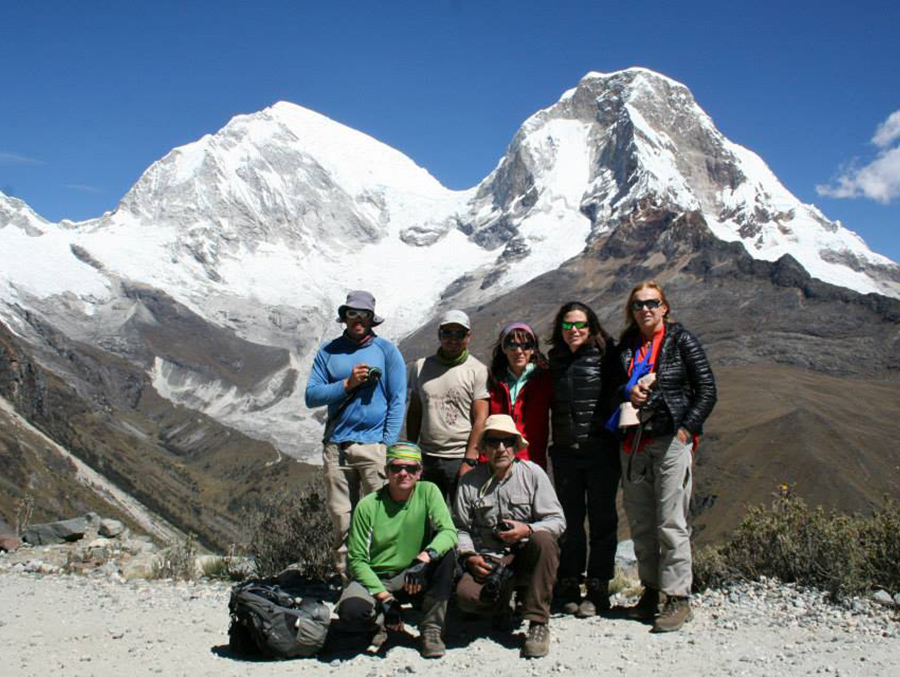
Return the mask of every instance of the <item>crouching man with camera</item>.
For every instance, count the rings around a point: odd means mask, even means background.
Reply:
[[[464,572],[456,588],[458,606],[462,611],[491,616],[499,621],[509,616],[511,595],[514,589],[520,589],[522,617],[530,622],[522,656],[532,658],[548,655],[550,639],[548,625],[551,599],[559,561],[558,539],[566,527],[562,508],[547,474],[535,463],[516,459],[516,453],[528,444],[508,415],[492,415],[486,419],[478,447],[487,457],[488,462],[467,473],[460,481],[455,502],[453,519],[459,534],[459,556]]]

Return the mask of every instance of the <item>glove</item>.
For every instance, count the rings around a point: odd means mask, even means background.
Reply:
[[[416,559],[412,565],[407,568],[405,576],[405,586],[416,586],[424,587],[426,582],[425,576],[428,564],[422,561],[423,560]]]
[[[384,626],[395,626],[402,625],[403,622],[401,606],[397,600],[393,598],[390,598],[381,602],[381,606],[384,617]]]

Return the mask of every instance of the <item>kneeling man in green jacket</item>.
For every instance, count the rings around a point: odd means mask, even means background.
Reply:
[[[419,480],[422,469],[422,456],[418,445],[402,441],[388,447],[386,455],[388,483],[381,489],[365,496],[358,504],[353,514],[348,543],[349,567],[352,579],[338,602],[338,615],[347,626],[375,630],[373,645],[379,648],[387,636],[385,630],[402,631],[404,627],[400,602],[407,599],[421,596],[423,617],[420,626],[422,657],[439,659],[445,652],[442,634],[448,602],[452,589],[455,561],[453,552],[457,542],[457,532],[441,492],[435,484]]]

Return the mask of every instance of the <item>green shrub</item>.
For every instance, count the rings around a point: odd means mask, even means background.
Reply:
[[[239,582],[243,580],[247,577],[247,569],[244,565],[244,559],[237,555],[235,546],[232,546],[230,552],[223,556],[216,557],[202,561],[201,566],[202,576],[207,579],[214,580],[219,580],[229,582]]]
[[[891,499],[870,517],[843,514],[818,508],[812,509],[788,487],[782,486],[771,508],[757,507],[751,508],[728,542],[700,549],[694,556],[694,587],[698,590],[765,576],[826,590],[835,598],[861,593],[877,587],[893,590],[900,589],[900,507]]]
[[[327,581],[335,572],[331,557],[331,550],[334,539],[334,529],[326,509],[326,494],[323,475],[319,473],[307,486],[296,492],[283,491],[263,501],[250,516],[251,536],[248,550],[254,561],[257,574],[261,576],[274,576],[293,564],[308,579],[316,581]]]

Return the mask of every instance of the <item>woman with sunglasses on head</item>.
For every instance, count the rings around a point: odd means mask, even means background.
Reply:
[[[529,444],[518,451],[516,456],[524,460],[531,460],[546,470],[546,454],[549,432],[549,410],[552,387],[547,361],[540,349],[539,339],[533,329],[527,324],[513,321],[504,327],[493,350],[489,379],[490,396],[489,415],[502,414],[510,415]]]
[[[593,310],[581,302],[569,302],[561,307],[554,320],[549,359],[553,390],[551,403],[552,441],[550,455],[556,489],[566,517],[567,529],[561,542],[562,547],[555,600],[565,613],[587,618],[609,609],[608,581],[613,578],[618,525],[615,501],[620,475],[618,440],[603,426],[614,409],[616,396],[625,380],[615,348],[614,340],[605,332]],[[587,596],[582,600],[581,583],[585,567],[587,571]],[[589,523],[589,539],[585,532],[585,516]]]
[[[671,321],[669,305],[662,287],[654,281],[644,281],[632,289],[625,307],[626,327],[621,338],[621,360],[629,378],[621,393],[638,411],[639,425],[630,428],[622,445],[623,485],[625,503],[644,593],[630,614],[635,618],[654,622],[653,632],[675,631],[691,619],[690,594],[692,579],[692,561],[688,518],[692,484],[692,454],[705,420],[716,403],[716,385],[707,358],[698,340],[680,324]],[[665,604],[660,612],[660,592],[665,594]]]

